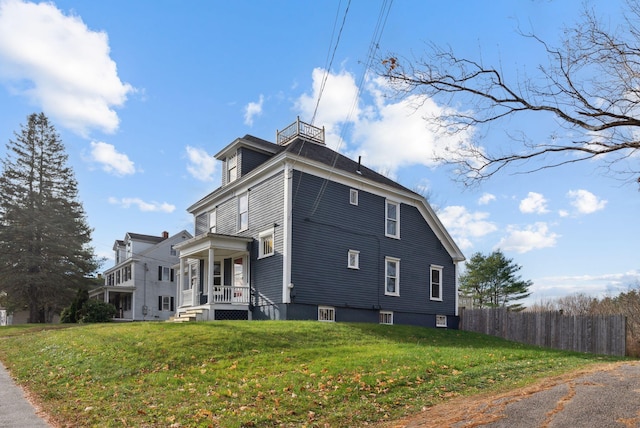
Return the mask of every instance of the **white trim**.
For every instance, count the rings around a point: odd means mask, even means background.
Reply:
[[[335,308],[330,306],[318,306],[318,321],[325,322],[335,322]]]
[[[359,194],[357,189],[355,189],[351,188],[350,190],[349,201],[351,205],[357,206],[359,202]]]
[[[284,151],[272,157],[269,161],[239,178],[234,182],[218,189],[188,207],[187,211],[193,215],[200,214],[202,209],[207,207],[214,201],[221,202],[231,197],[235,193],[247,190],[249,184],[263,177],[274,175],[282,171],[283,164],[293,169],[322,178],[327,178],[334,182],[379,196],[392,199],[396,201],[407,205],[416,207],[454,261],[464,261],[465,257],[451,236],[445,228],[425,198],[408,190],[404,191],[398,188],[373,181],[335,168],[331,168],[320,162],[314,161],[287,151]],[[220,154],[227,152],[223,150]]]
[[[213,210],[209,212],[208,219],[208,228],[209,232],[214,233],[216,233],[217,221],[217,210],[215,207]]]
[[[454,285],[455,293],[455,316],[459,316],[459,290],[458,269],[458,262],[454,260],[454,281],[455,287]]]
[[[272,256],[275,254],[275,228],[272,228],[265,231],[259,233],[258,244],[258,259],[260,259]],[[264,248],[265,238],[270,238],[271,242],[271,247],[269,252],[265,254]]]
[[[352,249],[348,250],[348,258],[347,267],[350,269],[359,269],[359,257],[360,251],[356,250],[350,250]],[[354,256],[355,257],[353,265],[352,263],[352,256]]]
[[[379,324],[388,325],[392,325],[394,324],[393,315],[393,311],[388,311],[380,310],[379,315]],[[385,322],[385,321],[389,321],[390,322]]]
[[[400,296],[400,288],[399,290],[400,282],[400,258],[390,257],[385,257],[384,280],[384,294],[388,296]],[[387,291],[387,280],[389,276],[387,272],[388,262],[394,262],[396,266],[396,270],[394,278],[395,278],[395,291],[391,292]]]
[[[400,203],[394,200],[386,199],[385,202],[384,212],[385,218],[384,226],[385,228],[385,236],[390,237],[396,239],[400,239]],[[388,208],[389,204],[396,207],[396,215],[395,219],[388,217]],[[395,222],[395,234],[390,234],[388,231],[387,222],[391,220]]]
[[[430,265],[429,274],[429,300],[434,301],[443,301],[443,273],[444,267],[439,265]],[[435,298],[433,296],[433,286],[432,275],[434,271],[439,272],[439,284],[438,282],[439,290],[439,297]]]
[[[249,226],[249,191],[238,194],[237,201],[237,229],[239,233],[243,231],[248,230]],[[241,211],[241,199],[246,197],[246,221],[246,225],[243,225],[241,216],[245,211]]]
[[[291,260],[290,251],[292,243],[291,240],[292,233],[291,232],[292,224],[291,220],[292,212],[292,188],[291,184],[293,177],[292,167],[287,161],[283,168],[283,199],[283,225],[282,229],[283,237],[283,246],[282,250],[283,266],[283,270],[282,299],[283,303],[291,303],[291,288],[293,285],[291,282]]]
[[[442,327],[446,328],[447,326],[447,316],[445,315],[436,315],[435,318],[436,319],[435,323],[436,327],[438,327],[442,328]]]

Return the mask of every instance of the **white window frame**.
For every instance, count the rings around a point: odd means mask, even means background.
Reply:
[[[347,267],[350,269],[359,269],[359,257],[360,251],[356,250],[351,250],[351,248],[348,252],[348,262]]]
[[[435,319],[436,327],[442,328],[446,328],[447,326],[447,316],[445,315],[436,315],[436,321]]]
[[[162,306],[161,311],[170,311],[171,309],[171,296],[161,296],[162,298]]]
[[[382,311],[382,309],[379,313],[379,324],[389,325],[393,325],[394,324],[393,319],[393,311]]]
[[[237,152],[234,153],[227,158],[226,167],[226,173],[227,183],[231,183],[237,179],[238,166],[237,163],[238,159]]]
[[[385,236],[397,239],[400,239],[400,203],[390,200],[385,200]],[[395,206],[395,218],[389,217],[389,206]],[[395,224],[395,234],[389,233],[389,224]]]
[[[275,254],[275,232],[273,228],[266,231],[261,232],[259,235],[259,240],[258,259],[259,259],[271,256]],[[271,242],[270,251],[265,251],[265,246],[269,241]]]
[[[238,230],[239,232],[247,230],[249,222],[248,191],[238,195]],[[245,207],[243,207],[242,200],[244,199],[246,200]],[[243,222],[243,215],[245,216],[245,220]]]
[[[359,197],[358,190],[354,189],[350,189],[350,204],[353,205],[357,206]]]
[[[334,307],[326,306],[318,306],[318,321],[325,322],[335,322],[335,309]]]
[[[160,266],[162,272],[160,276],[159,280],[163,282],[171,282],[171,274],[172,268],[168,266]]]
[[[400,259],[392,257],[385,257],[385,268],[384,287],[385,295],[392,296],[400,296]],[[392,292],[388,290],[388,281],[392,277],[395,281],[395,290]],[[388,268],[389,263],[395,263],[395,275],[390,277]]]
[[[443,266],[435,265],[431,265],[429,273],[429,296],[430,300],[435,301],[443,301],[443,295],[442,297],[443,291]],[[439,282],[437,284],[433,280],[433,274],[436,270],[438,273]],[[433,297],[433,292],[434,286],[437,286],[439,290],[438,297]]]
[[[212,233],[216,233],[217,221],[217,211],[218,210],[214,209],[209,213],[208,217],[209,225],[209,231]]]

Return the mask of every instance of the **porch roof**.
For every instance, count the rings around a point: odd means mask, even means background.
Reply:
[[[180,258],[189,257],[207,257],[209,249],[214,249],[217,254],[228,255],[239,252],[244,252],[249,251],[248,244],[252,242],[254,238],[234,235],[228,235],[212,233],[208,232],[174,245],[174,248],[180,252]]]
[[[110,286],[104,285],[91,289],[88,293],[90,298],[95,296],[103,292],[109,291],[110,292],[134,292],[136,288],[135,286],[122,286],[114,285]]]

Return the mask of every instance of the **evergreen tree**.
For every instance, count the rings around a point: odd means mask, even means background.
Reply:
[[[492,307],[506,307],[512,310],[521,310],[525,308],[519,303],[512,303],[527,298],[531,294],[528,290],[532,282],[523,280],[516,274],[522,267],[514,263],[512,259],[507,259],[499,249],[487,256],[480,253],[474,254],[466,265],[466,271],[460,278],[460,291],[463,297],[472,299],[473,307],[481,308]]]
[[[83,207],[78,200],[77,184],[73,172],[67,165],[67,155],[59,136],[45,115],[35,113],[28,116],[28,122],[7,145],[6,159],[2,159],[3,170],[0,179],[0,291],[6,293],[6,300],[10,309],[29,308],[29,322],[50,322],[54,314],[71,302],[77,290],[98,267],[99,263],[89,245],[92,231],[87,224]]]

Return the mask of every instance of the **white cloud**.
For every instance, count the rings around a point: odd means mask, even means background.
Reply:
[[[500,242],[494,247],[507,251],[515,251],[519,253],[525,253],[533,250],[551,247],[555,247],[556,241],[561,236],[550,231],[547,224],[543,222],[538,222],[534,224],[526,226],[524,229],[520,229],[515,226],[507,226],[508,235],[500,240]]]
[[[7,84],[11,92],[25,97],[62,125],[81,135],[86,135],[90,129],[99,129],[105,132],[113,132],[119,127],[119,119],[113,108],[124,105],[129,93],[135,91],[132,86],[122,82],[118,76],[116,63],[111,59],[107,33],[90,30],[78,16],[66,15],[51,3],[31,3],[18,0],[0,0],[0,79]]]
[[[487,220],[489,214],[485,212],[469,212],[464,206],[448,206],[438,213],[439,218],[461,249],[467,249],[473,246],[472,239],[479,238],[497,230],[497,226],[493,223]]]
[[[202,149],[187,146],[186,149],[188,160],[187,170],[195,179],[206,182],[210,182],[214,180],[214,176],[217,166],[217,162],[215,158]]]
[[[102,169],[107,172],[119,176],[134,174],[136,170],[133,162],[129,159],[127,155],[117,151],[113,145],[102,142],[91,142],[91,160],[102,164]]]
[[[496,196],[492,194],[488,193],[485,193],[479,198],[478,203],[480,205],[486,205],[490,203],[491,202],[496,200]]]
[[[590,214],[605,208],[607,201],[600,199],[595,195],[587,190],[580,189],[578,190],[572,190],[567,193],[567,196],[570,200],[571,205],[581,214]]]
[[[534,284],[531,289],[534,293],[533,297],[547,299],[553,299],[577,293],[583,293],[590,296],[602,298],[608,295],[616,295],[622,292],[626,292],[640,282],[640,271],[636,270],[632,270],[627,272],[619,273],[595,275],[563,276],[544,277],[533,280]]]
[[[258,102],[252,102],[248,103],[245,109],[244,123],[249,126],[253,126],[253,120],[255,116],[260,116],[262,113],[264,98],[262,94],[261,94]]]
[[[444,114],[449,108],[438,105],[430,99],[423,99],[418,96],[409,96],[397,102],[389,102],[387,82],[380,78],[368,80],[363,92],[359,94],[353,74],[343,71],[337,74],[329,73],[314,122],[318,126],[324,126],[327,145],[354,157],[361,156],[365,165],[383,172],[386,176],[394,177],[399,168],[414,165],[422,165],[434,167],[440,164],[442,158],[450,158],[457,148],[467,146],[471,140],[472,128],[453,135],[446,132],[446,127],[429,123],[425,118],[432,118]],[[325,75],[324,70],[318,68],[312,72],[313,90],[311,94],[303,94],[296,102],[295,107],[303,118],[312,118],[314,113],[319,92]],[[345,147],[345,129],[351,132],[348,139],[352,142],[350,147]],[[373,102],[362,109],[364,96],[373,98]]]
[[[325,128],[325,140],[328,146],[336,149],[342,145],[341,130],[342,125],[356,121],[360,113],[358,109],[358,89],[353,75],[345,71],[336,74],[330,73],[325,76],[325,70],[317,68],[312,71],[313,86],[311,94],[304,93],[296,100],[294,108],[299,111],[302,118],[307,121],[313,120],[313,124]],[[322,91],[321,100],[316,111],[317,98]],[[326,81],[322,89],[324,77],[326,77]]]
[[[542,194],[534,192],[529,192],[526,198],[520,201],[519,209],[523,213],[533,213],[542,214],[550,212],[547,208],[547,201]]]
[[[169,204],[165,202],[159,203],[154,201],[150,202],[147,202],[139,198],[124,198],[118,199],[111,196],[108,200],[110,204],[119,205],[123,208],[129,208],[135,205],[141,212],[158,212],[171,213],[176,209],[175,205]]]

